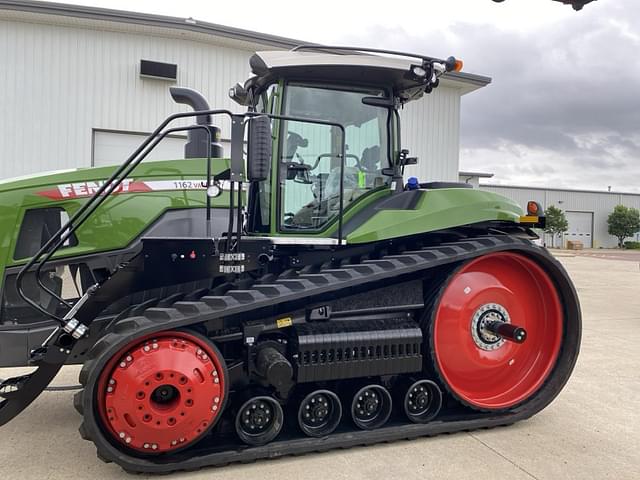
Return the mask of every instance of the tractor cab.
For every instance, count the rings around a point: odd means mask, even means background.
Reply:
[[[272,158],[268,178],[251,184],[249,200],[249,232],[263,234],[295,234],[330,231],[341,215],[355,204],[394,190],[402,190],[402,165],[406,160],[406,151],[401,151],[398,109],[406,102],[419,98],[437,86],[440,73],[461,68],[461,63],[452,58],[442,61],[412,55],[370,50],[363,52],[348,48],[326,48],[303,46],[288,52],[276,51],[258,52],[251,57],[250,65],[254,74],[243,86],[237,85],[230,90],[230,96],[251,111],[274,116]]]

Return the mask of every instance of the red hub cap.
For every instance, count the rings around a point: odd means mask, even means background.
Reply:
[[[224,361],[217,349],[199,337],[182,332],[164,332],[133,345],[114,357],[101,374],[98,385],[98,407],[103,423],[116,441],[132,449],[147,453],[163,453],[183,448],[201,438],[215,423],[221,412],[225,398]]]
[[[547,273],[534,261],[521,255],[512,253],[495,253],[470,261],[453,276],[443,293],[436,311],[432,328],[432,347],[439,372],[453,394],[465,403],[476,408],[494,410],[512,407],[526,400],[540,388],[554,366],[559,353],[563,331],[563,315],[560,301],[554,285]],[[511,323],[526,329],[526,339],[522,344],[507,341],[485,329],[486,323],[495,321]]]

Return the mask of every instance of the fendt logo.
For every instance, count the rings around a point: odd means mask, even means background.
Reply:
[[[63,184],[57,186],[60,198],[73,198],[90,196],[95,194],[105,183],[105,181],[97,181],[95,182],[85,182],[69,184]],[[113,193],[123,193],[130,192],[131,180],[124,180]]]
[[[206,180],[185,180],[179,179],[173,180],[151,181],[138,181],[126,179],[114,190],[112,194],[141,193],[159,191],[192,190],[205,190],[207,187]],[[38,195],[46,197],[53,200],[59,200],[92,197],[104,185],[106,181],[90,181],[77,183],[61,184],[53,188],[37,192]]]

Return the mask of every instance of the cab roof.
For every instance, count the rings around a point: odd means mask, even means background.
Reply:
[[[426,89],[423,79],[415,76],[411,68],[422,66],[423,60],[431,58],[418,55],[395,52],[387,52],[391,55],[379,54],[376,50],[363,51],[341,47],[334,47],[339,50],[332,51],[332,47],[326,47],[326,50],[259,51],[252,56],[249,62],[254,76],[247,81],[245,87],[254,86],[260,88],[279,78],[285,77],[292,80],[363,85],[388,89],[404,103],[421,97]]]

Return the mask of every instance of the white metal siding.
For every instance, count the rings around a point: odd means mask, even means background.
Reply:
[[[148,134],[139,133],[93,130],[92,162],[93,166],[101,166],[116,165],[120,164],[134,152],[147,137]],[[186,136],[179,136],[167,136],[152,150],[146,158],[148,160],[163,160],[180,159],[184,158],[184,148],[187,141]],[[226,158],[230,157],[230,142],[222,140],[221,144]]]
[[[150,132],[167,116],[178,111],[187,111],[189,107],[176,105],[169,96],[168,87],[175,83],[139,77],[139,61],[145,59],[178,64],[178,85],[193,88],[203,93],[213,107],[242,111],[227,95],[228,87],[247,78],[249,73],[248,59],[253,52],[170,38],[11,21],[0,21],[0,103],[3,112],[0,116],[0,179],[38,171],[91,166],[92,129],[111,129],[138,132]],[[224,121],[222,136],[228,138],[228,122]],[[111,163],[123,162],[123,157]]]
[[[145,139],[146,135],[139,135],[128,133],[97,130],[93,132],[93,141],[92,162],[94,166],[104,166],[121,164]],[[178,159],[183,158],[184,147],[186,140],[185,138],[171,138],[165,138],[147,157],[148,160],[161,160]]]
[[[213,107],[242,111],[240,107],[228,99],[227,92],[231,85],[245,80],[249,74],[248,60],[254,49],[265,49],[266,46],[235,43],[229,39],[200,34],[193,39],[182,32],[162,33],[162,29],[81,19],[2,11],[0,22],[0,166],[0,178],[59,169],[91,166],[93,133],[94,129],[149,133],[169,114],[189,109],[173,103],[167,91],[172,82],[141,78],[138,71],[140,59],[178,64],[178,85],[194,88],[203,93]],[[423,180],[456,180],[458,167],[460,88],[442,85],[434,93],[408,105],[402,113],[404,146],[420,158],[419,166],[408,168],[408,172]],[[230,135],[226,119],[222,124],[224,139]],[[114,158],[112,164],[124,160]]]
[[[545,210],[551,204],[566,212],[593,212],[593,248],[613,248],[617,246],[617,239],[607,233],[608,226],[607,221],[608,215],[612,212],[615,206],[621,204],[629,207],[640,208],[640,195],[599,192],[560,190],[550,190],[533,188],[501,186],[495,185],[484,185],[480,188],[498,193],[514,200],[524,208],[528,200],[534,200],[540,203]],[[545,234],[546,244],[551,245],[551,237]]]
[[[402,128],[402,148],[408,148],[413,156],[418,156],[418,165],[406,167],[407,176],[416,176],[422,181],[432,181],[436,180],[451,181],[457,181],[459,161],[460,111],[461,93],[459,89],[441,86],[419,101],[407,104],[401,112]]]

